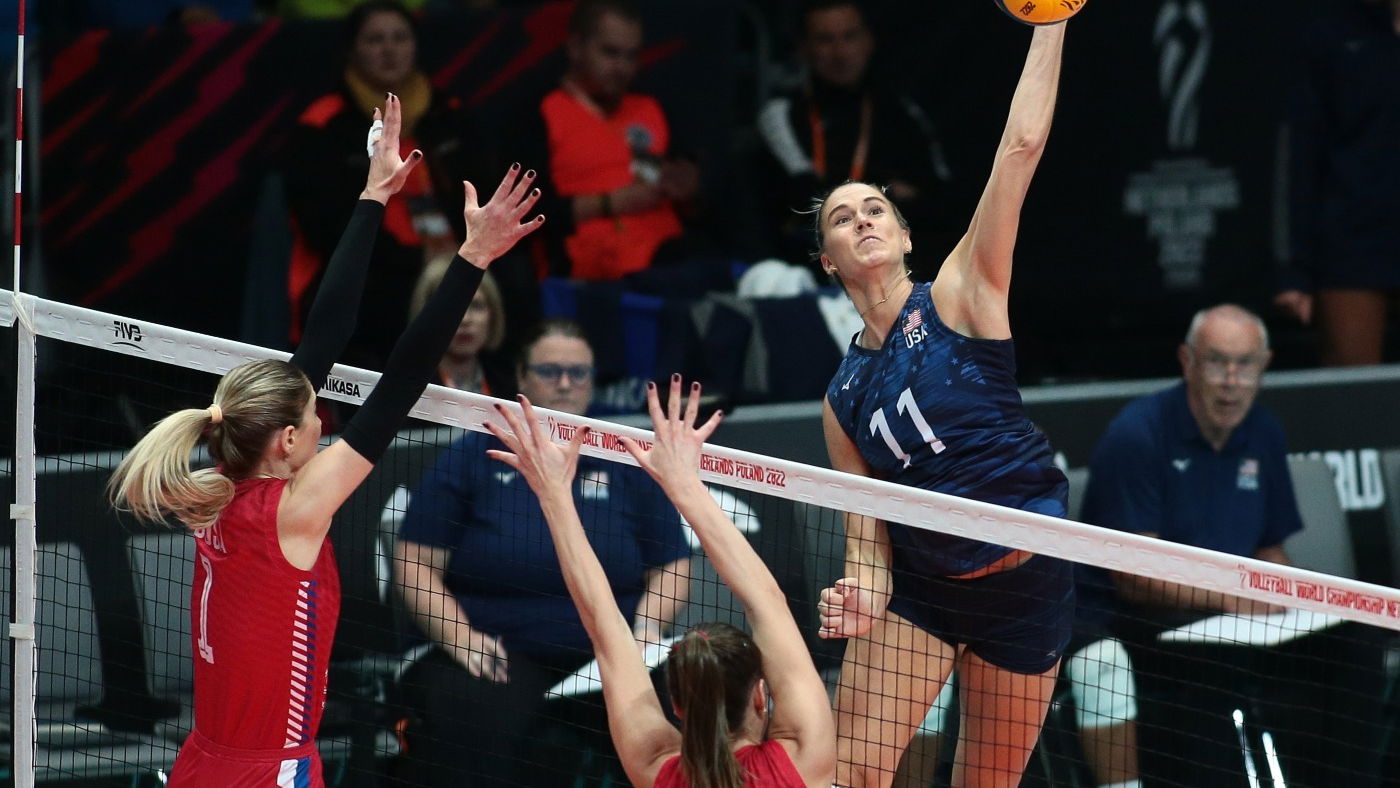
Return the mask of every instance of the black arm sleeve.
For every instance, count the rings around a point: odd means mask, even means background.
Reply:
[[[303,338],[290,362],[306,374],[314,388],[320,390],[333,365],[342,353],[354,332],[370,261],[385,207],[377,201],[364,199],[358,202],[330,260],[307,319]]]
[[[356,452],[371,462],[377,462],[406,418],[409,411],[421,395],[454,334],[482,279],[484,271],[457,257],[450,267],[438,289],[423,309],[404,331],[391,352],[381,379],[343,432],[342,437]]]

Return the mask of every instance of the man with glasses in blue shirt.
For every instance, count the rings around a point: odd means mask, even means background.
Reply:
[[[1271,358],[1267,331],[1260,318],[1239,306],[1221,305],[1197,313],[1178,352],[1184,382],[1129,403],[1111,424],[1093,453],[1082,515],[1086,522],[1205,548],[1282,563],[1289,563],[1281,543],[1302,526],[1286,459],[1286,439],[1279,421],[1255,401],[1260,379]],[[1181,586],[1159,579],[1120,574],[1113,581],[1123,599],[1138,605],[1224,612],[1268,612],[1267,606],[1245,599]]]
[[[407,784],[426,786],[573,786],[583,747],[612,764],[594,768],[622,779],[607,732],[600,694],[546,700],[546,690],[593,658],[591,644],[565,587],[546,522],[524,477],[486,457],[486,449],[505,447],[488,434],[468,432],[445,450],[411,496],[395,550],[395,577],[406,608],[432,648],[406,672],[400,684],[417,717],[408,719],[403,776]],[[580,456],[574,487],[575,502],[622,611],[640,645],[659,642],[685,605],[689,590],[689,551],[676,510],[641,468]],[[577,415],[586,413],[593,394],[593,352],[576,322],[548,319],[535,330],[525,344],[517,370],[520,391],[539,407]]]
[[[1095,698],[1124,713],[1095,729],[1081,714],[1081,741],[1101,783],[1126,786],[1176,784],[1196,787],[1242,785],[1242,758],[1232,716],[1233,709],[1244,710],[1248,723],[1256,725],[1255,710],[1266,709],[1263,724],[1275,731],[1290,785],[1363,785],[1366,768],[1345,758],[1318,757],[1314,748],[1330,746],[1342,734],[1341,696],[1354,694],[1347,677],[1364,675],[1358,664],[1337,668],[1335,660],[1364,659],[1364,648],[1354,636],[1312,635],[1272,649],[1227,645],[1162,645],[1158,634],[1215,614],[1259,615],[1283,611],[1277,606],[1150,577],[1080,568],[1080,627],[1114,634],[1079,653],[1114,654],[1116,664],[1078,664],[1072,656],[1067,671],[1079,698]],[[1255,401],[1263,373],[1271,360],[1267,330],[1259,316],[1229,303],[1196,313],[1178,353],[1184,381],[1129,403],[1109,426],[1092,456],[1082,515],[1084,522],[1241,556],[1288,564],[1283,542],[1303,527],[1287,462],[1285,433],[1279,421]],[[1145,701],[1139,727],[1133,677]],[[1093,684],[1111,675],[1114,698]],[[1347,775],[1312,773],[1336,762]]]

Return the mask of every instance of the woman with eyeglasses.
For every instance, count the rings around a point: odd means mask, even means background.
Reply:
[[[396,580],[411,616],[432,648],[406,672],[402,684],[406,701],[418,712],[406,727],[405,775],[413,785],[571,785],[582,765],[575,747],[585,746],[615,763],[607,768],[618,773],[599,695],[546,699],[546,691],[594,657],[593,649],[564,584],[546,522],[523,476],[487,458],[486,450],[506,448],[488,434],[468,433],[443,452],[411,497],[396,551]],[[639,645],[660,640],[684,606],[689,589],[689,551],[678,516],[655,483],[640,469],[583,457],[573,484],[573,495],[625,619]],[[587,411],[593,390],[593,352],[576,322],[552,319],[541,324],[525,342],[517,369],[520,391],[543,408],[579,415]]]

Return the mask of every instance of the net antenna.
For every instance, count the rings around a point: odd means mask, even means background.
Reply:
[[[14,607],[8,634],[13,650],[12,730],[13,772],[16,787],[31,788],[35,781],[36,715],[35,681],[37,661],[35,634],[37,527],[35,516],[36,488],[35,457],[35,390],[36,342],[32,319],[32,301],[21,293],[22,209],[22,174],[24,127],[24,97],[26,1],[17,0],[16,84],[14,118],[13,294],[3,300],[14,305],[9,322],[17,322],[16,423],[14,470],[15,498],[9,513],[15,527],[11,585],[14,590]]]

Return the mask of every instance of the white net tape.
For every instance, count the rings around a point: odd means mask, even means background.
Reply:
[[[702,458],[702,476],[710,483],[758,492],[798,502],[838,509],[1106,568],[1281,605],[1289,608],[1400,630],[1400,590],[1068,521],[712,445]],[[34,329],[39,336],[222,375],[234,366],[256,359],[291,357],[288,353],[37,298],[33,299]],[[410,414],[415,418],[483,433],[496,399],[432,384]],[[540,410],[554,440],[566,441],[584,424],[593,429],[584,453],[634,465],[618,438],[625,436],[645,440],[651,435],[643,430],[547,410]],[[361,403],[380,377],[374,372],[338,364],[324,383],[320,396],[354,404]],[[13,324],[14,293],[0,290],[0,320]],[[1322,622],[1276,622],[1276,626],[1314,628]]]

